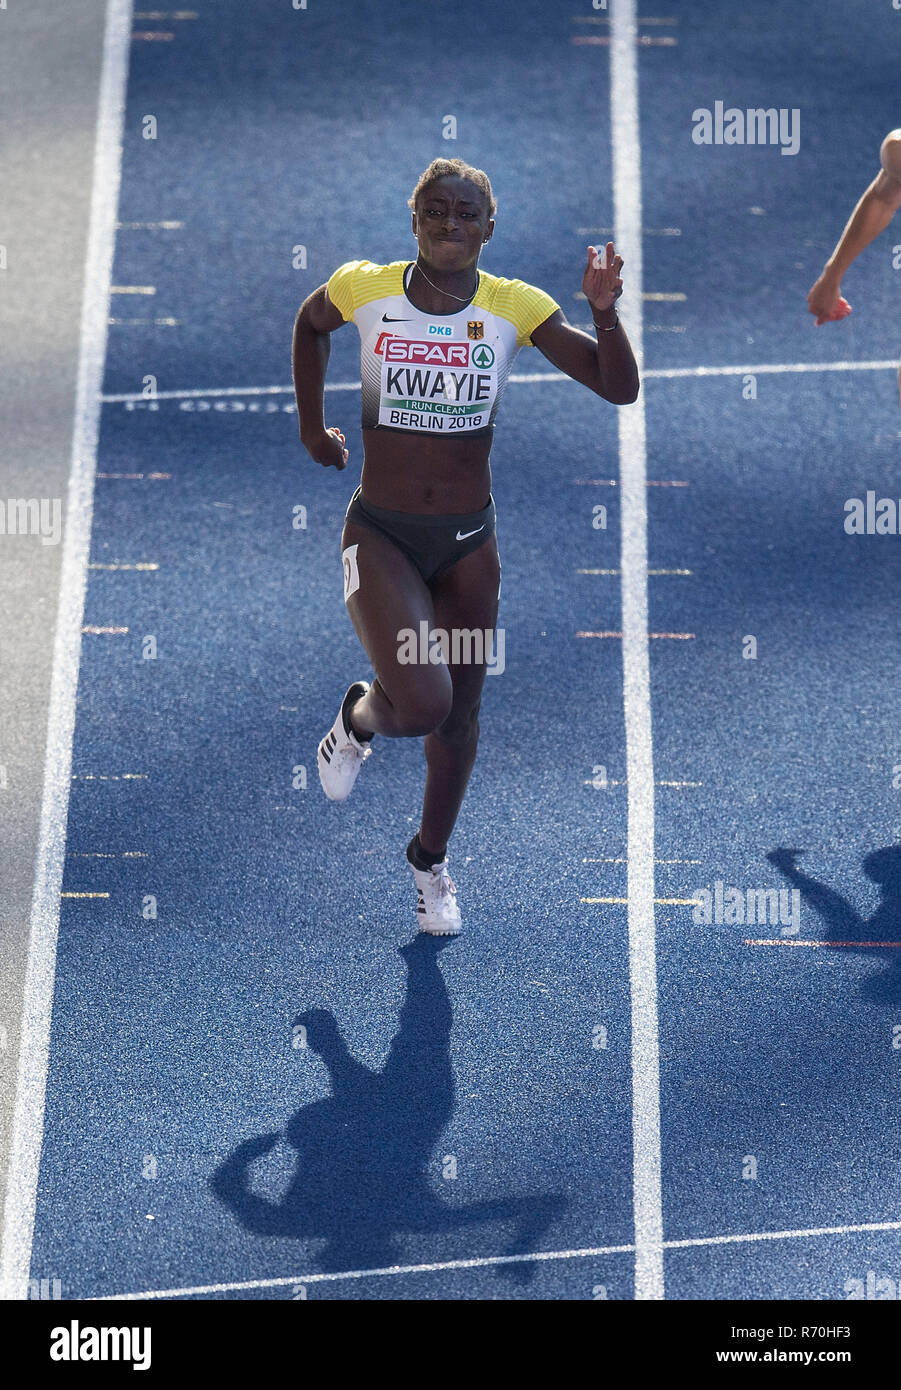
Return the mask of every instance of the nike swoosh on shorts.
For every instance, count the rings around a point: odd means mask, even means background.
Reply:
[[[461,534],[458,530],[456,534],[456,539],[459,541],[467,538],[478,533],[478,531],[484,529],[484,522],[483,525],[473,531]]]

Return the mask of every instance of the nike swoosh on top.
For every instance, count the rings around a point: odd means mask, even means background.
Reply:
[[[481,530],[484,529],[484,524],[476,529],[467,533],[456,532],[456,540],[462,540],[476,534]]]
[[[389,322],[407,322],[412,321],[405,318],[398,318],[390,317],[384,314],[383,314],[382,318],[382,322],[388,323]]]

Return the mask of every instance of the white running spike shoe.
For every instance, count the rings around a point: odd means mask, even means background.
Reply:
[[[369,683],[359,680],[349,687],[336,720],[328,733],[319,744],[317,758],[319,777],[326,796],[332,801],[343,801],[349,796],[363,763],[372,753],[370,741],[360,741],[346,725],[346,711],[369,691]]]
[[[448,860],[444,859],[428,870],[420,870],[411,864],[418,895],[417,914],[419,929],[430,934],[439,936],[459,934],[462,930],[461,912],[456,900],[456,888],[451,879],[448,870]]]

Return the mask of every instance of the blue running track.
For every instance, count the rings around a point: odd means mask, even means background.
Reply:
[[[350,680],[370,675],[342,602],[339,530],[361,463],[356,330],[333,336],[326,419],[347,433],[351,464],[342,475],[313,464],[298,444],[288,356],[295,309],[343,260],[414,258],[406,198],[431,157],[458,154],[490,172],[500,209],[483,268],[542,286],[582,325],[589,309],[577,296],[587,242],[606,240],[613,222],[609,20],[588,4],[309,0],[309,6],[200,0],[195,18],[135,18],[76,723],[32,1270],[76,1299],[131,1294],[223,1298],[632,1300],[635,1288],[626,748],[621,645],[621,631],[618,412],[523,351],[503,404],[492,461],[503,571],[504,672],[486,681],[479,759],[450,851],[467,933],[444,947],[417,934],[404,847],[417,824],[425,766],[419,740],[379,742],[349,803],[328,804],[317,783],[316,749]],[[626,327],[644,321],[649,625],[653,749],[663,1275],[666,1299],[842,1299],[865,1274],[900,1280],[901,918],[898,535],[845,535],[845,499],[901,495],[901,418],[895,369],[897,352],[899,226],[873,245],[845,278],[851,318],[815,330],[804,299],[896,125],[901,13],[865,0],[827,0],[797,13],[772,0],[750,6],[671,0],[641,7],[638,33],[644,304],[623,296]],[[800,151],[692,143],[692,112],[715,104],[800,110]],[[698,892],[715,886],[798,891],[799,927],[694,922]]]

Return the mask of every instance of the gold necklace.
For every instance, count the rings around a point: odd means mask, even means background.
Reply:
[[[417,260],[414,264],[414,269],[418,269],[429,285],[439,293],[455,298],[462,303],[466,303],[472,299],[478,284],[478,271],[476,271],[476,283],[473,290],[468,296],[464,297],[458,296],[449,291],[443,290],[436,286],[425,273]]]

